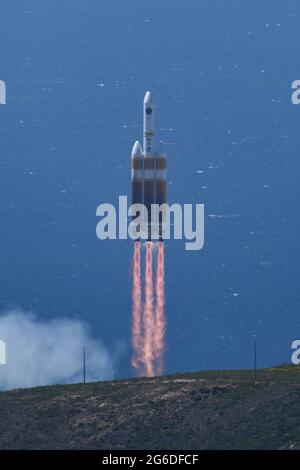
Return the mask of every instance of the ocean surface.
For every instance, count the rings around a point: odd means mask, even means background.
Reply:
[[[300,337],[299,242],[300,108],[291,104],[291,83],[300,78],[299,30],[300,10],[297,1],[184,0],[113,0],[26,0],[2,0],[0,6],[0,79],[7,83],[7,106],[0,106],[0,264],[0,312],[6,312],[17,307],[26,312],[33,311],[41,321],[63,317],[80,319],[89,324],[94,338],[100,340],[109,350],[120,349],[115,377],[134,376],[130,365],[131,279],[132,242],[128,240],[99,241],[96,236],[96,208],[101,202],[117,203],[119,195],[130,195],[130,153],[134,141],[142,138],[142,102],[145,91],[151,88],[155,97],[159,138],[165,142],[168,158],[168,202],[205,203],[205,247],[199,252],[185,251],[183,241],[166,241],[166,312],[168,325],[166,339],[165,372],[252,367],[254,337],[258,337],[258,367],[290,362],[292,341]]]

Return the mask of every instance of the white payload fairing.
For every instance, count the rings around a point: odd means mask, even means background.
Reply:
[[[151,225],[151,205],[161,205],[166,203],[167,183],[167,159],[161,142],[157,145],[155,141],[155,106],[152,100],[152,93],[148,90],[145,95],[143,113],[144,127],[143,150],[138,140],[135,143],[132,150],[131,167],[131,182],[132,204],[142,204],[148,209],[148,239],[150,240],[153,233]],[[159,213],[159,231],[158,238],[162,241],[163,235],[163,213]]]

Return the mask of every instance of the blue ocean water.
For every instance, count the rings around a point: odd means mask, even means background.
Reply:
[[[109,347],[121,341],[127,346],[118,366],[117,377],[132,375],[130,360],[130,266],[133,247],[130,241],[99,241],[96,237],[96,207],[103,202],[116,203],[120,194],[129,195],[130,155],[133,142],[142,136],[142,101],[145,90],[152,89],[155,96],[159,134],[168,149],[169,202],[205,204],[205,248],[198,252],[187,252],[180,241],[166,242],[167,349],[166,354],[166,372],[219,368],[252,367],[253,337],[257,335],[259,367],[290,361],[292,341],[300,337],[299,254],[299,131],[300,109],[290,103],[291,83],[300,78],[298,36],[300,16],[297,1],[181,0],[124,1],[120,0],[29,0],[25,2],[2,0],[0,7],[1,54],[0,78],[7,82],[7,106],[0,106],[0,183],[1,187],[0,304],[2,312],[16,305],[25,310],[33,310],[43,319],[64,316],[81,318],[92,325],[93,333]]]

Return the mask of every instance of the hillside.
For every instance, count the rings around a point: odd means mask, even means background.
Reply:
[[[182,374],[152,379],[139,379],[94,383],[86,385],[62,385],[12,391],[0,393],[0,449],[167,449],[279,449],[300,448],[300,367],[283,366],[258,371],[256,385],[253,385],[253,371],[223,371]]]

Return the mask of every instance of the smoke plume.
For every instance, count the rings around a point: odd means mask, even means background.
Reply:
[[[85,345],[87,358],[86,363],[87,380],[94,381],[113,378],[115,367],[115,354],[110,352],[98,341],[91,336],[87,325],[78,319],[61,318],[42,321],[34,314],[15,309],[0,315],[0,339],[6,343],[6,365],[0,365],[0,389],[4,390],[13,388],[37,386],[60,383],[76,383],[82,381],[82,359],[83,345]]]

